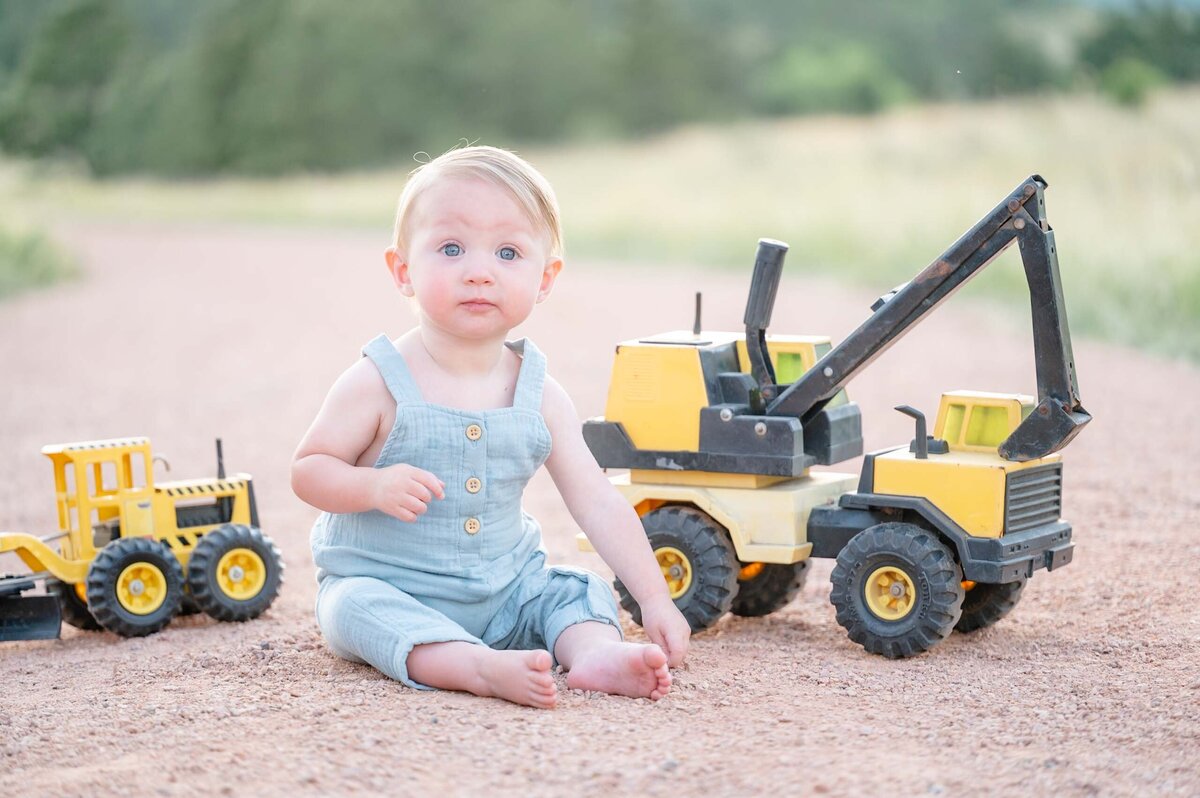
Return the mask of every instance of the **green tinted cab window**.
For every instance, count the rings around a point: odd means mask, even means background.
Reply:
[[[963,419],[965,412],[965,405],[959,404],[951,404],[948,409],[943,434],[944,439],[950,442],[957,443],[961,435]]]
[[[782,352],[776,356],[775,372],[778,384],[790,384],[800,377],[804,371],[802,359],[799,353]]]
[[[998,446],[1009,435],[1008,414],[1008,409],[1004,407],[977,406],[973,408],[968,426],[965,444],[975,446]]]
[[[781,385],[787,385],[796,381],[806,371],[801,354],[784,352],[775,355],[775,369],[777,382]],[[836,407],[845,404],[849,401],[845,390],[841,390],[827,403],[825,407]],[[830,345],[816,346],[816,355],[818,359],[830,349]]]

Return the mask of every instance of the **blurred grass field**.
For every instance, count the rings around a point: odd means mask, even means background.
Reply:
[[[569,258],[698,265],[749,270],[758,237],[779,238],[791,244],[787,269],[791,279],[808,272],[858,281],[882,292],[917,273],[1031,172],[1048,179],[1047,210],[1055,229],[1072,331],[1200,362],[1200,87],[1159,92],[1140,110],[1121,109],[1092,96],[1033,98],[990,103],[907,107],[873,117],[811,117],[687,128],[642,141],[531,148],[512,145],[539,166],[554,183],[563,209]],[[228,179],[185,182],[138,180],[90,181],[69,166],[0,162],[0,216],[42,226],[66,219],[224,222],[375,229],[386,246],[392,208],[411,163],[364,173],[265,180]],[[1028,306],[1019,259],[1012,251],[963,292],[970,297]]]
[[[60,247],[56,245],[43,233],[35,229],[28,229],[23,225],[14,226],[0,222],[0,298],[34,287],[47,286],[66,278],[75,276],[77,272],[73,259]]]

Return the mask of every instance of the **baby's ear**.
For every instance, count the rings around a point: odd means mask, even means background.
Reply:
[[[409,278],[407,260],[404,254],[395,247],[389,247],[385,252],[385,259],[389,273],[397,287],[403,295],[412,297],[414,293],[410,277]]]
[[[547,260],[543,273],[536,301],[540,302],[547,298],[550,294],[556,279],[563,267],[563,259],[556,257],[552,257]]]

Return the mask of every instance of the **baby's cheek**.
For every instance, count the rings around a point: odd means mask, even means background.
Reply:
[[[422,308],[427,312],[435,315],[453,306],[454,300],[452,289],[445,280],[427,280],[415,285],[416,297]]]

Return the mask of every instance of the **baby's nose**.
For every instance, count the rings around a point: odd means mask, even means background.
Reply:
[[[468,283],[475,284],[487,284],[493,282],[493,277],[491,269],[489,265],[483,262],[473,260],[467,264],[464,274],[464,278]]]

